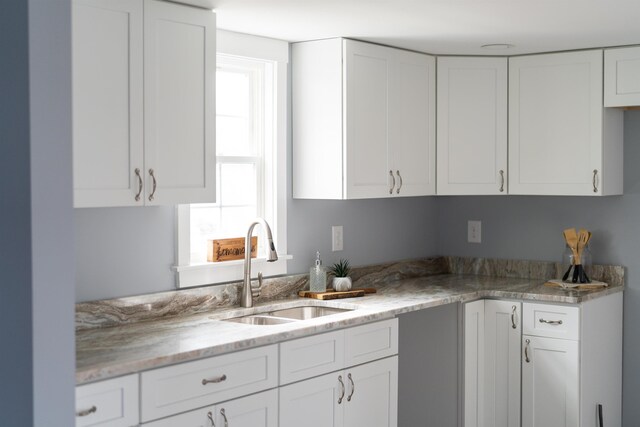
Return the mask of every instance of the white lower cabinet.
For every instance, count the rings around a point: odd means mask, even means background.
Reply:
[[[267,391],[196,410],[149,423],[143,426],[148,427],[212,427],[217,426],[244,427],[278,427],[278,393],[277,388]]]
[[[139,419],[138,390],[139,392],[138,374],[134,374],[126,376],[76,387],[76,418],[75,425],[79,427],[94,426],[127,427],[138,425]]]
[[[571,305],[506,301],[477,301],[465,304],[464,339],[464,417],[464,427],[588,427],[621,427],[622,359],[622,292]]]
[[[397,390],[398,356],[391,357],[285,386],[280,389],[280,427],[333,427],[344,426],[393,427],[397,426]]]

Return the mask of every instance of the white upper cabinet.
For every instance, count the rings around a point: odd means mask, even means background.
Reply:
[[[292,48],[293,168],[293,198],[328,199],[352,199],[427,195],[435,193],[435,59],[430,56],[351,40],[331,39],[294,44]]]
[[[107,206],[131,206],[143,204],[142,196],[135,200],[141,178],[143,167],[143,0],[74,0],[72,9],[73,35],[73,141],[74,204],[78,207]]]
[[[474,195],[507,194],[507,58],[455,57],[438,57],[437,98],[437,179],[437,194],[442,195]]]
[[[600,50],[515,57],[509,60],[509,194],[556,195],[605,195],[622,194],[622,124],[623,116],[621,111],[603,108],[603,54]]]
[[[640,106],[640,47],[632,47],[630,48],[623,48],[609,49],[605,50],[604,99],[604,103],[605,107]]]
[[[74,206],[81,207],[134,206],[215,201],[215,15],[209,10],[152,0],[73,0],[73,22]]]

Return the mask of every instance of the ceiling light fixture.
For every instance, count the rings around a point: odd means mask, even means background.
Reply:
[[[481,46],[481,48],[489,49],[492,50],[496,50],[509,49],[514,47],[514,45],[510,44],[501,44],[498,43],[494,44],[486,44]]]

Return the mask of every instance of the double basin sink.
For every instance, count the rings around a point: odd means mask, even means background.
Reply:
[[[262,313],[249,315],[238,317],[223,319],[224,321],[247,324],[254,325],[275,325],[305,320],[352,311],[353,309],[340,308],[321,306],[300,306],[295,307],[270,311]]]

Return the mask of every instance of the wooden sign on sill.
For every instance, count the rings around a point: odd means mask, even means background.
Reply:
[[[245,253],[245,238],[232,238],[228,239],[207,240],[207,262],[217,262],[244,259]],[[256,258],[257,250],[257,236],[253,236],[251,239],[251,258]]]

